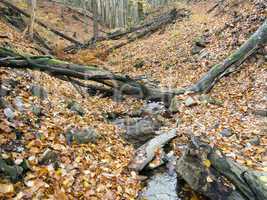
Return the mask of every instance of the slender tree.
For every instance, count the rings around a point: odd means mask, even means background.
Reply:
[[[94,40],[96,41],[98,37],[99,32],[98,19],[98,11],[97,0],[92,0],[92,4],[93,18],[93,28]]]
[[[37,4],[36,0],[30,0],[30,4],[29,5],[31,12],[30,11],[31,15],[30,22],[28,28],[28,32],[31,39],[33,39],[34,30],[34,26],[36,15],[36,8]]]

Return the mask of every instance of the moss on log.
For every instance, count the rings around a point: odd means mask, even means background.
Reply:
[[[191,91],[196,92],[207,92],[223,77],[239,69],[240,65],[250,56],[255,53],[258,49],[266,45],[267,41],[267,21],[265,21],[253,35],[237,50],[227,58],[223,61],[221,63],[217,64],[210,69],[197,83],[190,88]]]

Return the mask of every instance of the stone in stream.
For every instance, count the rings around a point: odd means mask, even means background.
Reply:
[[[163,115],[166,111],[165,107],[164,106],[164,105],[158,102],[149,102],[151,103],[147,103],[140,109],[136,110],[129,115],[132,117],[139,117],[153,115]]]
[[[160,129],[161,124],[158,120],[154,119],[149,116],[145,116],[144,118],[128,118],[115,120],[114,122],[118,127],[126,130],[125,134],[123,134],[124,139],[134,145],[136,147],[138,147],[142,145],[147,141],[151,139],[155,136],[155,132]]]
[[[154,200],[180,200],[180,199],[177,194],[178,194],[177,190],[178,186],[177,179],[177,174],[175,173],[169,173],[166,171],[162,172],[162,170],[156,170],[152,176],[147,180],[147,185],[143,190],[141,194],[139,199]]]

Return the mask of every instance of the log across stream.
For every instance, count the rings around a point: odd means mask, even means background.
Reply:
[[[123,133],[127,135],[127,142],[133,141],[136,148],[135,155],[127,167],[142,176],[146,176],[144,183],[145,187],[140,193],[139,199],[146,199],[150,200],[165,199],[171,200],[180,199],[188,199],[187,197],[183,198],[185,194],[185,183],[189,186],[191,191],[202,196],[206,199],[231,200],[267,200],[267,173],[250,169],[247,168],[226,157],[219,149],[210,146],[197,137],[192,136],[189,140],[188,145],[182,146],[183,153],[180,157],[175,156],[169,144],[174,137],[179,137],[179,133],[175,129],[165,132],[158,131],[163,124],[155,120],[157,116],[169,111],[158,103],[151,102],[144,106],[138,113],[138,116],[130,114],[114,121],[115,125],[119,122],[119,126],[125,130]],[[123,119],[127,119],[127,122],[122,125]],[[160,126],[154,126],[156,122]],[[148,125],[152,129],[146,129]],[[149,109],[152,103],[152,110]],[[131,140],[138,138],[138,140]]]

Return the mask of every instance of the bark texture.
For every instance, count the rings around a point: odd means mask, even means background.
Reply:
[[[226,200],[263,200],[267,199],[267,187],[266,183],[267,173],[263,173],[258,171],[253,171],[236,163],[225,156],[217,149],[213,148],[206,144],[195,142],[190,144],[184,154],[177,162],[176,171],[189,185],[193,190],[211,199]]]
[[[129,167],[129,169],[139,172],[143,170],[146,165],[151,161],[152,161],[155,156],[156,151],[167,143],[171,140],[177,136],[176,129],[174,129],[169,132],[165,133],[163,133],[150,140],[146,143],[140,147],[136,150],[134,158],[133,158],[128,167]]]
[[[213,86],[223,77],[235,71],[239,70],[241,64],[249,57],[256,52],[260,48],[265,46],[267,42],[267,22],[266,20],[263,24],[242,46],[222,62],[214,66],[194,85],[190,88],[190,91],[197,92],[207,92],[212,89]]]
[[[21,54],[15,52],[9,49],[4,48],[0,48],[0,65],[5,67],[25,69],[28,68],[33,70],[37,70],[45,72],[51,75],[64,80],[64,75],[72,79],[77,83],[82,83],[78,85],[90,88],[90,85],[85,83],[80,82],[76,79],[87,81],[93,81],[101,84],[101,87],[98,86],[91,88],[96,90],[99,88],[105,91],[110,91],[111,88],[114,94],[118,96],[122,94],[131,95],[142,98],[153,100],[162,100],[166,98],[169,98],[168,95],[172,95],[168,92],[162,91],[156,88],[151,88],[147,87],[141,83],[133,79],[128,76],[116,74],[106,70],[98,68],[99,67],[93,65],[89,66],[81,65],[70,63],[56,59],[50,56],[36,56]]]

